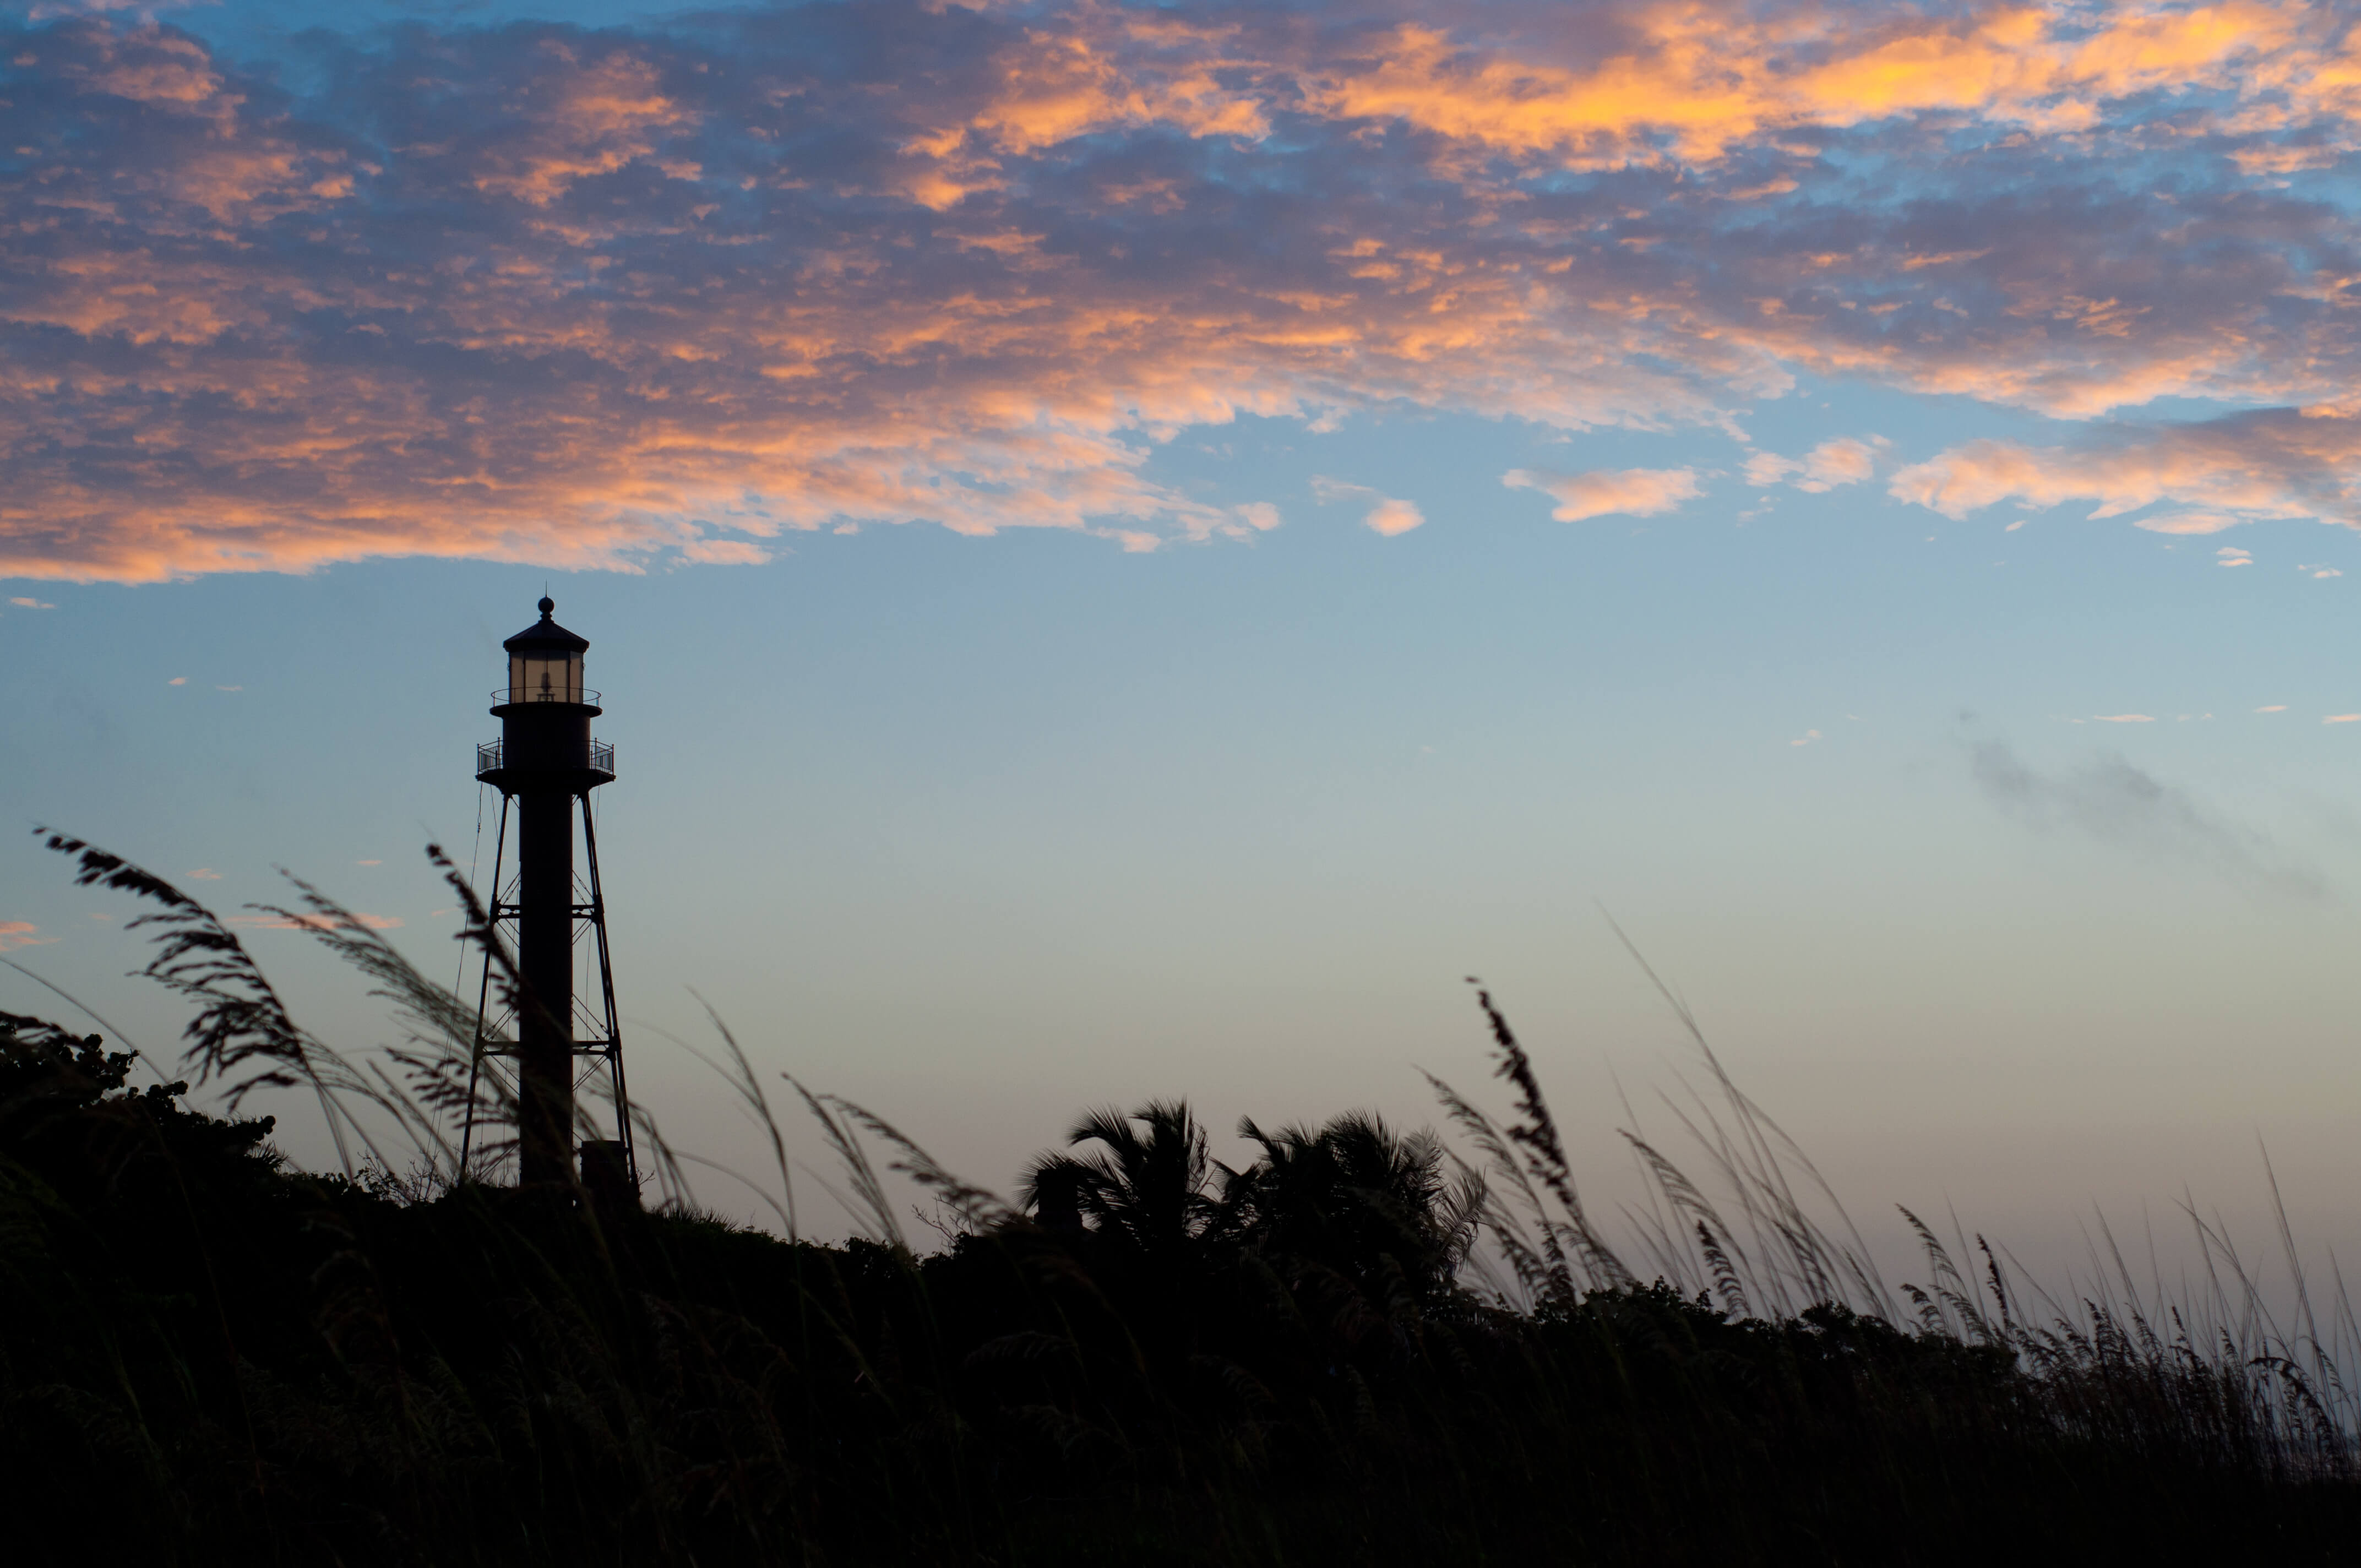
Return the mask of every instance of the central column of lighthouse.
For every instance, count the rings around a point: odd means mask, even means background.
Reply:
[[[519,966],[524,990],[518,1023],[520,1179],[523,1184],[563,1183],[571,1179],[574,1123],[574,791],[568,787],[528,788],[519,791]],[[529,713],[506,715],[508,737],[545,716]]]

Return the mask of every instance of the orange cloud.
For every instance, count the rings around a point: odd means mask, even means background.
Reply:
[[[1261,137],[1269,126],[1255,97],[1224,88],[1215,75],[1224,62],[1217,52],[1199,53],[1207,45],[1217,50],[1221,35],[1135,24],[1124,27],[1104,48],[1087,36],[1032,30],[999,52],[992,66],[999,80],[983,105],[966,118],[961,128],[1008,152],[1026,153],[1109,127],[1168,124],[1191,136]],[[1124,46],[1166,38],[1180,43],[1179,54],[1159,50],[1135,64]]]
[[[2307,519],[2361,528],[2361,411],[2320,408],[2264,410],[2199,423],[2109,429],[2074,444],[2038,448],[2004,441],[1973,441],[1894,473],[1889,493],[1957,519],[2004,500],[2030,509],[2091,502],[2092,519],[2112,518],[2159,504],[2175,510],[2136,520],[2137,526],[2166,533],[2202,534],[2263,519]]]
[[[38,927],[31,923],[21,921],[0,921],[0,952],[24,947],[51,943],[57,939],[38,936]]]
[[[1513,469],[1503,476],[1502,483],[1509,488],[1543,489],[1560,503],[1551,513],[1556,521],[1574,521],[1607,515],[1650,516],[1675,510],[1682,502],[1702,494],[1696,474],[1690,468],[1657,470],[1635,469],[1565,474],[1545,470]]]
[[[1888,8],[1850,18],[1821,10],[1772,11],[1764,20],[1737,7],[1676,1],[1625,11],[1611,51],[1581,62],[1554,63],[1524,47],[1467,44],[1428,24],[1401,24],[1366,54],[1304,72],[1306,99],[1321,112],[1345,118],[1398,121],[1453,140],[1578,167],[1721,159],[1766,136],[1808,126],[1846,127],[1873,119],[1945,112],[2045,129],[2078,129],[2098,122],[2110,101],[2144,92],[2227,90],[2249,96],[2273,86],[2344,104],[2350,87],[2341,67],[2317,59],[2324,26],[2312,6],[2241,0],[2168,13],[2125,7],[2111,15],[2033,5],[1979,6],[1963,14]]]
[[[327,916],[298,913],[291,916],[272,914],[228,916],[225,924],[269,930],[328,931],[342,928],[336,921]],[[361,927],[373,930],[398,928],[404,925],[401,918],[355,912],[352,916],[353,923]]]
[[[1257,534],[1279,520],[1268,500],[1216,502],[1158,477],[1159,444],[1244,415],[1331,421],[1387,405],[1466,411],[1561,429],[1722,426],[1807,371],[2086,417],[2172,395],[2316,404],[2352,382],[2361,243],[2339,203],[2305,199],[2301,182],[2332,178],[2361,107],[2361,55],[2312,8],[2247,0],[2180,8],[1984,6],[1954,12],[1585,5],[1545,25],[1517,10],[1466,14],[1460,30],[1243,12],[1217,24],[1082,3],[1008,13],[881,4],[715,16],[696,34],[540,27],[417,28],[336,55],[309,97],[239,71],[169,27],[82,18],[10,30],[0,56],[0,576],[127,582],[418,554],[638,570],[650,559],[751,565],[790,532],[921,521],[973,535],[1038,526],[1096,533],[1127,549]],[[2133,477],[1992,448],[1914,466],[1906,491],[1943,509],[2138,488]],[[2225,466],[2209,481],[2158,480],[2183,531],[2273,511]],[[1757,472],[1809,488],[1857,482],[1879,466],[1871,443],[1834,441]],[[1657,471],[1620,510],[1680,501]],[[2172,190],[2122,175],[2141,158],[2170,164]]]
[[[1310,485],[1317,499],[1323,504],[1345,500],[1369,500],[1375,503],[1362,519],[1364,525],[1384,537],[1394,537],[1421,527],[1426,520],[1421,509],[1412,501],[1385,496],[1368,487],[1340,481],[1325,476],[1314,476]]]
[[[1799,460],[1767,453],[1752,453],[1742,465],[1747,483],[1764,488],[1784,480],[1807,492],[1820,493],[1839,486],[1861,482],[1873,476],[1878,455],[1890,444],[1884,437],[1872,437],[1866,441],[1847,437],[1823,441]]]
[[[545,206],[579,181],[653,159],[659,140],[692,122],[694,115],[664,94],[654,65],[620,49],[587,60],[570,44],[551,37],[538,44],[550,66],[524,76],[525,92],[509,106],[521,132],[479,144],[436,150],[467,164],[477,189]],[[668,177],[696,178],[695,165],[674,160],[655,165]]]

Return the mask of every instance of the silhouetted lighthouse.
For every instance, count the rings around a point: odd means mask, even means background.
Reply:
[[[513,1016],[492,1017],[489,964],[480,995],[462,1163],[472,1155],[477,1078],[488,1055],[515,1058],[520,1184],[567,1184],[573,1178],[579,1069],[605,1063],[616,1117],[616,1137],[582,1140],[582,1179],[596,1193],[617,1189],[636,1198],[636,1168],[619,1036],[590,794],[615,777],[612,747],[591,737],[590,721],[600,713],[599,694],[584,685],[583,658],[588,641],[554,622],[554,600],[543,598],[538,622],[507,641],[509,676],[490,712],[503,721],[502,740],[477,747],[477,777],[502,792],[489,911],[496,929],[511,927],[522,988]],[[597,964],[597,995],[577,1000],[575,981],[577,943],[588,934]],[[585,835],[587,886],[577,886],[573,836],[577,804]],[[514,880],[504,886],[511,806],[516,821]]]

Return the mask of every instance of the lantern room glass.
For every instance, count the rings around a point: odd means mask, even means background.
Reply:
[[[550,702],[579,704],[583,701],[583,664],[580,653],[560,655],[511,654],[511,688],[509,700],[512,703]]]

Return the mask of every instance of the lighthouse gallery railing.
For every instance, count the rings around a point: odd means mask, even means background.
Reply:
[[[612,776],[615,772],[613,745],[594,739],[588,743],[587,761],[582,764],[589,771]],[[501,769],[504,765],[504,741],[496,740],[476,744],[476,772],[478,775]]]

